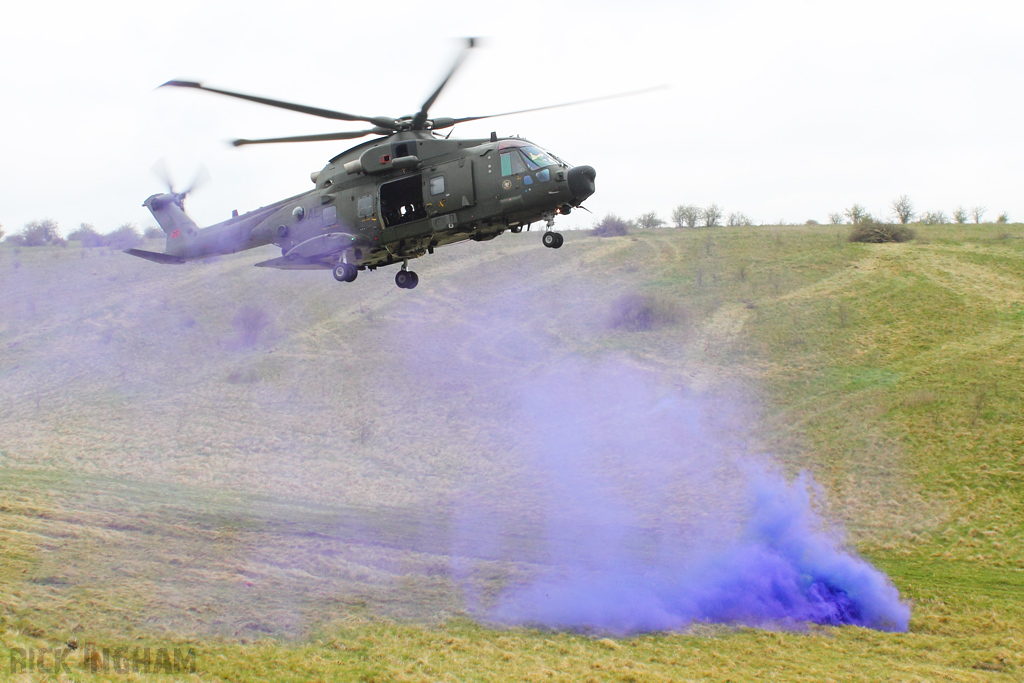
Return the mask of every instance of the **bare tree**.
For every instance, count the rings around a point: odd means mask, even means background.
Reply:
[[[830,213],[828,216],[830,222],[834,225],[840,225],[843,221],[843,217],[841,213]]]
[[[2,239],[5,233],[4,232],[2,228],[2,224],[0,224],[0,239]]]
[[[727,224],[730,226],[750,226],[753,224],[750,218],[741,212],[732,212],[727,219]]]
[[[921,223],[928,225],[945,224],[948,222],[948,218],[943,211],[939,210],[940,211],[928,211],[923,214],[921,218]]]
[[[670,217],[676,227],[681,228],[685,226],[686,222],[684,212],[686,207],[684,205],[680,205],[672,210]]]
[[[896,199],[892,201],[891,205],[901,224],[907,224],[912,218],[914,214],[912,202],[906,194],[902,194]]]
[[[718,221],[722,218],[722,210],[714,203],[712,203],[701,212],[701,216],[707,227],[713,227],[718,225]]]
[[[867,211],[862,205],[856,203],[849,208],[844,210],[843,214],[855,225],[870,216]]]
[[[971,209],[970,215],[974,220],[975,224],[979,224],[982,217],[988,209],[983,206],[976,206]]]
[[[680,205],[673,210],[672,215],[673,222],[679,227],[683,227],[694,228],[701,215],[701,211],[696,205]]]
[[[645,229],[661,227],[663,221],[658,217],[657,213],[652,211],[640,215],[635,221],[638,228]]]
[[[63,242],[58,233],[58,226],[57,222],[50,219],[32,221],[26,224],[19,241],[23,245],[29,247],[42,246],[52,244],[59,244]]]
[[[967,222],[968,217],[968,213],[962,206],[958,206],[953,212],[952,216],[955,222],[959,224],[963,224]]]

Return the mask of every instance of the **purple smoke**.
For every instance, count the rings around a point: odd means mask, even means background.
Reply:
[[[580,274],[551,281],[548,269],[565,257],[536,245],[537,254],[496,267],[484,258],[460,283],[459,270],[427,279],[413,292],[382,289],[381,280],[365,276],[341,289],[322,273],[277,273],[252,268],[249,254],[170,269],[101,250],[0,252],[0,287],[8,297],[0,312],[2,418],[0,467],[54,467],[82,475],[81,509],[148,528],[148,510],[179,520],[163,543],[146,570],[160,590],[151,597],[171,627],[185,631],[300,633],[325,613],[365,604],[367,613],[435,622],[469,611],[483,621],[617,632],[681,628],[698,621],[796,627],[807,621],[905,630],[910,612],[886,577],[847,549],[815,512],[815,489],[809,474],[790,482],[748,437],[757,414],[743,388],[695,390],[688,385],[696,356],[687,335],[635,337],[607,331],[607,308],[622,288],[612,279],[596,282]],[[74,582],[92,571],[95,557],[118,558],[134,537],[106,538],[85,566],[72,548],[50,560]],[[622,341],[663,372],[640,368],[641,361],[601,351]],[[432,257],[439,267],[470,268],[453,247]],[[209,534],[227,524],[231,534]]]
[[[796,624],[806,622],[830,625],[850,624],[883,630],[905,631],[909,621],[909,608],[900,601],[897,589],[873,566],[837,546],[834,540],[815,528],[819,523],[809,503],[804,477],[789,485],[781,476],[762,472],[750,483],[755,499],[749,523],[741,538],[722,549],[691,548],[691,555],[666,564],[646,564],[629,557],[620,538],[602,536],[591,541],[604,547],[605,556],[595,563],[593,553],[585,563],[574,563],[567,575],[557,571],[527,586],[512,590],[487,617],[508,624],[539,624],[559,628],[608,630],[617,633],[679,629],[693,622],[739,623],[755,626]]]
[[[755,626],[796,627],[802,624],[855,625],[890,631],[907,630],[910,611],[886,576],[844,546],[813,509],[814,481],[806,472],[789,483],[766,456],[748,456],[742,427],[747,411],[735,396],[708,396],[662,386],[654,375],[619,361],[586,362],[567,358],[519,391],[521,413],[510,419],[527,430],[525,453],[534,478],[508,499],[487,490],[487,482],[475,482],[472,500],[466,498],[454,555],[534,563],[490,602],[469,587],[466,568],[460,568],[469,607],[479,618],[494,623],[623,633],[681,629],[694,622],[736,623]],[[509,548],[498,539],[531,537],[540,536],[540,549]],[[501,513],[519,506],[520,514]]]

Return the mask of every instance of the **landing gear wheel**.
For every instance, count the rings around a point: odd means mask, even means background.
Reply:
[[[561,247],[564,241],[563,236],[559,233],[548,231],[543,234],[542,241],[545,247],[557,249]]]
[[[341,263],[334,268],[332,272],[335,279],[340,282],[351,282],[355,280],[358,274],[358,270],[356,266],[349,264]]]
[[[418,276],[415,272],[403,270],[401,270],[396,273],[395,280],[397,287],[405,289],[412,289],[416,287],[418,283]]]

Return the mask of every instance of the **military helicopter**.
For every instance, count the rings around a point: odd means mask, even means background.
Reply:
[[[498,114],[457,118],[429,117],[430,108],[477,41],[469,38],[449,72],[416,114],[398,118],[355,115],[204,86],[198,82],[173,80],[159,86],[195,89],[330,119],[367,122],[373,127],[365,130],[278,138],[232,141],[235,146],[259,144],[357,139],[369,135],[379,136],[334,156],[322,170],[310,174],[316,188],[302,193],[201,229],[183,212],[187,191],[152,195],[143,202],[166,234],[165,252],[126,249],[129,254],[159,263],[172,264],[274,244],[280,247],[282,256],[254,264],[274,269],[330,269],[336,281],[353,282],[360,271],[401,264],[394,280],[399,288],[414,289],[419,277],[407,267],[410,260],[432,253],[435,248],[466,240],[489,241],[507,230],[516,234],[540,221],[546,226],[541,238],[545,247],[559,249],[564,237],[553,230],[555,216],[569,214],[595,192],[596,170],[590,166],[572,166],[545,149],[523,138],[490,136],[482,139],[449,139],[436,133],[460,123],[637,94],[641,91]]]

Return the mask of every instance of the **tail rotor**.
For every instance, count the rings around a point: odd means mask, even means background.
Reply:
[[[184,191],[180,192],[175,191],[174,184],[165,159],[161,157],[151,168],[152,173],[166,185],[169,193],[165,196],[172,200],[184,212],[184,201],[188,194],[208,183],[210,179],[210,175],[205,166],[200,165],[192,181]]]

